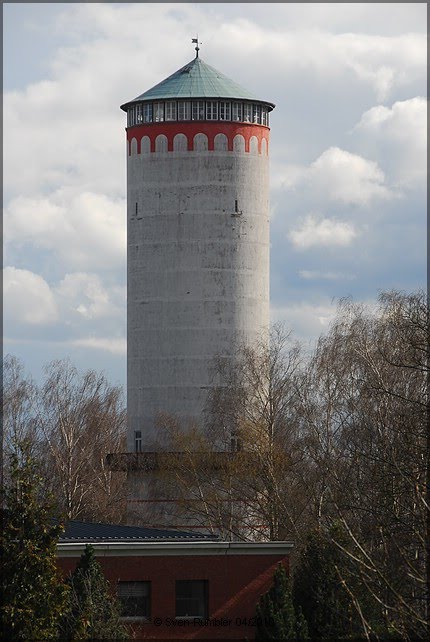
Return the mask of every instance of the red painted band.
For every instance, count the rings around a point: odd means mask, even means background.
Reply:
[[[173,139],[178,134],[184,134],[187,138],[187,151],[193,151],[194,136],[200,133],[206,135],[208,139],[208,151],[214,151],[214,140],[217,133],[226,135],[228,142],[228,150],[233,152],[233,140],[236,135],[242,135],[245,141],[245,152],[249,152],[250,137],[256,136],[258,143],[258,153],[261,154],[261,145],[263,138],[266,142],[266,148],[268,152],[269,133],[270,129],[262,125],[244,123],[195,121],[191,122],[181,122],[175,121],[137,125],[127,128],[128,154],[131,154],[131,142],[134,138],[137,143],[137,153],[141,154],[141,141],[144,136],[150,137],[150,151],[155,153],[155,141],[158,135],[166,136],[168,143],[168,151],[173,151]]]

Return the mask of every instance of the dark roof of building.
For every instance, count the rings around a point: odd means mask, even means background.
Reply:
[[[120,107],[126,112],[128,105],[141,101],[176,99],[211,98],[219,98],[256,101],[266,103],[270,109],[274,107],[273,103],[261,100],[214,68],[204,62],[201,58],[197,57],[168,77],[150,89]]]
[[[193,532],[140,527],[136,526],[115,525],[99,523],[84,522],[71,520],[65,524],[65,530],[60,537],[60,542],[77,542],[112,541],[170,541],[174,540],[189,541],[204,541],[218,539],[212,535]]]

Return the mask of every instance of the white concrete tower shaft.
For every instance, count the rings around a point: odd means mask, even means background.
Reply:
[[[128,294],[127,312],[128,370],[128,452],[151,451],[157,448],[157,417],[161,412],[176,417],[184,428],[193,423],[200,426],[211,380],[211,366],[215,357],[231,358],[236,342],[252,342],[269,326],[269,137],[268,114],[274,105],[256,99],[197,58],[154,88],[121,108],[128,112],[127,144]]]

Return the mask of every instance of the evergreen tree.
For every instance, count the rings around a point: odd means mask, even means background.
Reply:
[[[70,607],[63,620],[61,628],[63,640],[125,640],[130,638],[126,628],[120,622],[120,605],[117,599],[111,594],[108,581],[105,577],[101,567],[94,554],[94,550],[91,545],[87,545],[76,568],[69,579],[70,591]]]
[[[345,557],[329,536],[324,535],[321,531],[315,530],[309,535],[307,544],[302,554],[294,574],[293,589],[293,602],[296,608],[301,608],[308,626],[308,631],[311,639],[328,640],[341,639],[362,633],[356,614],[349,595],[342,585],[337,569],[350,580]]]
[[[268,640],[308,640],[307,626],[301,610],[295,611],[288,579],[286,571],[283,565],[279,564],[274,574],[273,583],[268,592],[261,597],[257,605],[256,610],[257,628],[255,640],[261,642]]]
[[[2,593],[2,638],[9,641],[20,640],[48,640],[57,638],[58,622],[66,607],[67,589],[58,572],[56,561],[56,546],[63,526],[53,523],[54,509],[50,499],[45,497],[43,480],[39,473],[35,462],[30,455],[30,447],[28,443],[22,442],[17,444],[10,458],[10,477],[7,485],[1,489],[3,502],[1,546],[3,588]]]

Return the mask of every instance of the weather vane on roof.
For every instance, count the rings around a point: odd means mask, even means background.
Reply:
[[[202,42],[199,43],[198,39],[198,35],[197,33],[197,37],[192,39],[192,43],[196,44],[195,50],[196,52],[196,58],[198,58],[199,54],[199,44],[202,44]]]

